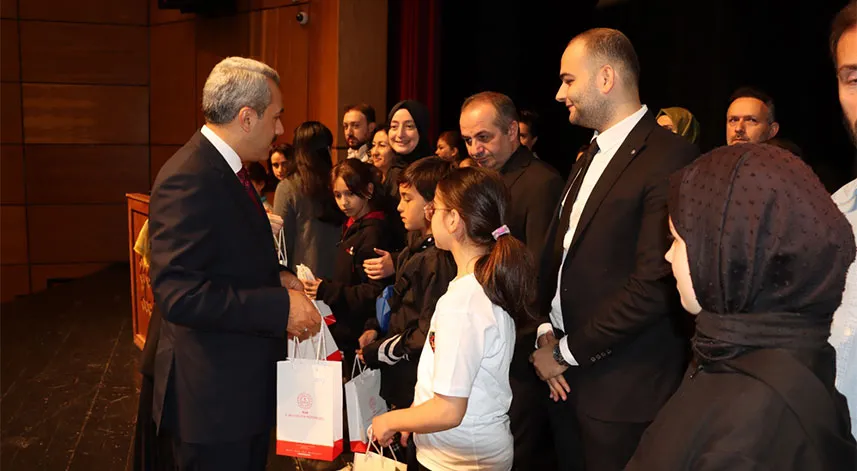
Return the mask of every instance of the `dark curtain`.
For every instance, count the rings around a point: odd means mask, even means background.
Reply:
[[[440,40],[439,15],[442,4],[440,0],[394,0],[389,2],[388,59],[388,92],[387,101],[390,108],[396,103],[405,99],[414,99],[427,105],[431,118],[428,138],[434,149],[434,143],[438,134],[438,83],[440,59]]]

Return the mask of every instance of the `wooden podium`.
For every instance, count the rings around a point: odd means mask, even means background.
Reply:
[[[148,270],[142,262],[141,256],[135,252],[133,248],[142,227],[148,218],[149,208],[149,196],[141,193],[126,193],[128,214],[129,246],[130,275],[131,279],[132,317],[132,329],[134,341],[138,348],[143,349],[154,303]]]

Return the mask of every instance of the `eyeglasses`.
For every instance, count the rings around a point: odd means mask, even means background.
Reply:
[[[424,207],[424,211],[426,219],[431,220],[433,216],[436,211],[448,211],[452,209],[448,208],[437,208],[434,202],[432,201],[427,203]]]

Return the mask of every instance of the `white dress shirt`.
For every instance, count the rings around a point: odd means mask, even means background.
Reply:
[[[836,388],[847,398],[852,424],[852,434],[857,435],[857,261],[850,266],[847,273],[846,282],[841,304],[834,314],[831,327],[829,342],[836,350]],[[849,221],[857,238],[857,180],[853,180],[834,194],[832,198]]]
[[[348,148],[347,151],[347,159],[355,158],[365,163],[370,163],[371,157],[369,153],[369,144],[367,143],[356,149]]]
[[[537,334],[537,339],[551,330],[553,326],[565,331],[560,299],[561,275],[566,256],[570,247],[588,199],[604,171],[617,151],[630,133],[648,111],[647,105],[642,105],[641,109],[630,115],[601,133],[595,132],[593,139],[597,142],[599,149],[595,155],[584,177],[577,197],[573,204],[570,215],[569,225],[562,242],[563,251],[561,264],[558,273],[557,288],[551,304],[550,318],[551,324],[545,323],[539,326]],[[574,366],[579,365],[568,347],[568,331],[566,337],[559,340],[560,350],[565,361]],[[563,197],[560,215],[568,197],[568,191]]]
[[[241,159],[235,151],[213,131],[211,129],[204,125],[200,131],[202,135],[208,139],[226,161],[234,173],[238,173],[243,166]]]

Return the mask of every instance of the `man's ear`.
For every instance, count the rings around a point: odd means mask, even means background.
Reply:
[[[510,136],[510,140],[517,141],[519,140],[519,123],[513,119],[510,124],[506,133]]]
[[[256,112],[252,108],[245,106],[240,109],[238,115],[239,123],[241,127],[244,132],[249,132],[252,126],[259,117]]]
[[[369,198],[370,200],[372,196],[370,195],[373,195],[375,190],[374,184],[370,182],[367,187],[369,195]]]
[[[615,86],[617,78],[615,69],[611,65],[607,64],[600,68],[596,75],[596,87],[600,90],[602,94],[608,94],[612,89]]]
[[[779,125],[777,122],[773,122],[770,126],[769,136],[768,139],[770,139],[774,138],[777,134],[779,130]]]

